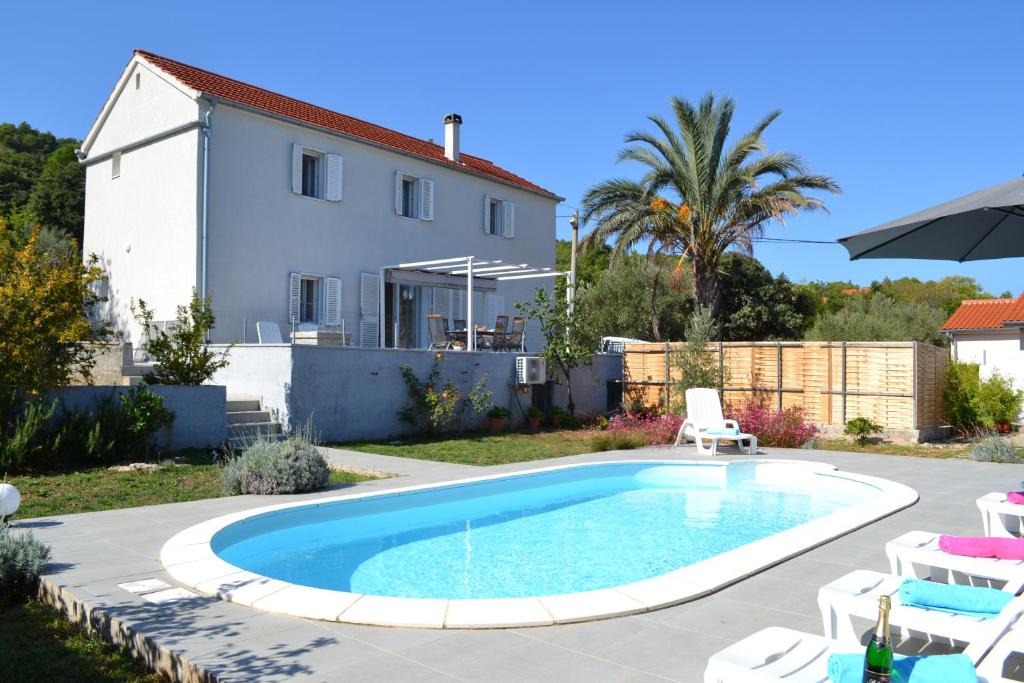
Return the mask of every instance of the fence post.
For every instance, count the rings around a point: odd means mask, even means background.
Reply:
[[[725,385],[724,384],[724,341],[720,339],[718,344],[719,348],[719,388],[722,395],[722,398],[724,402]]]
[[[667,340],[664,345],[664,404],[666,412],[670,411],[670,375],[669,352],[669,343]]]
[[[912,344],[912,422],[911,429],[919,429],[918,420],[918,362],[918,342],[914,341]]]
[[[847,341],[841,342],[841,424],[846,425],[847,403]]]
[[[777,410],[781,411],[783,407],[783,362],[781,341],[777,341]]]

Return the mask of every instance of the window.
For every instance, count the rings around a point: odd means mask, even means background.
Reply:
[[[493,236],[508,238],[514,237],[515,209],[513,202],[503,199],[495,198],[490,195],[484,195],[483,233]]]
[[[321,177],[321,156],[316,153],[308,151],[304,151],[302,155],[302,188],[301,195],[316,198],[322,198]]]
[[[299,311],[298,322],[302,323],[309,322],[316,323],[319,319],[319,310],[320,278],[303,277],[301,281],[300,290]]]
[[[135,88],[136,90],[140,89],[141,81],[141,74],[137,72],[136,73],[134,79]]]
[[[121,152],[117,151],[112,154],[111,159],[111,178],[114,179],[119,178],[121,173]]]
[[[408,177],[403,177],[401,183],[401,215],[410,218],[419,218],[419,207],[417,199],[417,179]]]
[[[292,144],[291,191],[297,195],[334,202],[342,202],[343,160],[341,155],[310,149],[298,144]]]
[[[497,236],[502,236],[502,212],[501,201],[496,199],[491,199],[489,203],[488,228],[488,233]]]

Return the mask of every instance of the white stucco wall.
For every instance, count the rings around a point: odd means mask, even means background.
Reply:
[[[1012,378],[1017,389],[1024,389],[1024,351],[1022,347],[1021,334],[1016,328],[1003,331],[976,333],[958,333],[953,337],[955,358],[962,362],[976,363],[980,365],[981,377],[986,378],[996,371],[1005,376]]]
[[[198,104],[145,68],[137,90],[133,76],[128,77],[125,88],[116,94],[112,106],[87,155],[84,254],[96,254],[109,276],[106,293],[110,300],[99,311],[125,333],[125,341],[137,341],[139,334],[130,311],[131,300],[143,299],[154,311],[156,320],[173,319],[176,306],[187,302],[196,280],[201,136],[197,128],[121,152],[119,178],[112,177],[112,159],[104,154],[138,142],[169,129],[198,120]]]
[[[482,259],[553,267],[556,200],[383,149],[220,104],[214,111],[211,157],[209,235],[209,286],[218,320],[217,341],[239,340],[244,318],[251,330],[254,319],[275,320],[287,329],[288,273],[299,272],[342,278],[342,314],[348,330],[355,332],[359,322],[359,274],[400,262],[472,255]],[[291,190],[291,152],[293,143],[343,157],[343,201],[329,202],[296,195]],[[428,222],[401,217],[394,212],[394,177],[397,170],[434,181],[434,221]],[[514,239],[488,236],[482,231],[484,195],[514,201],[516,208]],[[537,286],[552,286],[549,279],[502,282],[498,293],[505,295],[507,313],[514,314],[513,301],[531,298]],[[536,329],[526,338],[530,349],[541,345]],[[483,323],[483,307],[476,310],[475,319]]]

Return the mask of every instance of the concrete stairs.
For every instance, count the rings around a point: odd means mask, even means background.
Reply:
[[[261,397],[245,396],[228,396],[226,404],[226,414],[227,436],[228,445],[234,449],[243,449],[259,439],[268,437],[274,439],[280,438],[282,434],[281,425],[273,420],[270,412],[263,409]]]

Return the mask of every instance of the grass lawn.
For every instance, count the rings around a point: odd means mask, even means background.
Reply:
[[[969,458],[974,443],[949,442],[917,444],[878,443],[872,443],[861,446],[850,440],[838,439],[817,439],[816,448],[823,450],[881,454],[945,459],[950,458]]]
[[[19,489],[23,500],[17,514],[18,519],[114,509],[221,497],[220,466],[211,463],[208,451],[201,448],[174,453],[185,460],[184,464],[175,465],[172,460],[165,460],[163,469],[153,472],[113,472],[104,467],[73,471],[9,476],[8,481]],[[343,485],[375,478],[370,475],[331,470],[330,486]]]
[[[49,606],[34,600],[23,602],[0,599],[0,679],[7,683],[58,681],[65,683],[81,682],[156,683],[163,680],[126,652],[116,649],[98,637],[86,635]]]
[[[520,462],[591,452],[592,431],[555,430],[536,433],[524,433],[512,432],[500,434],[478,433],[462,434],[440,439],[418,439],[412,438],[398,442],[355,442],[335,444],[339,448],[386,455],[470,465],[491,465]]]

